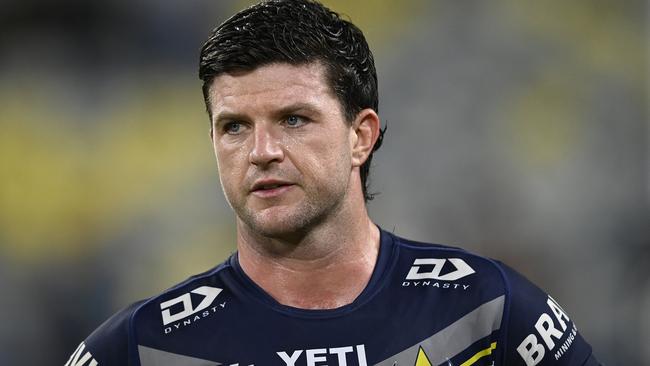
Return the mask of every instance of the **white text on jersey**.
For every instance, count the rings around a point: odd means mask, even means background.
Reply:
[[[84,352],[85,347],[85,343],[82,341],[78,347],[64,366],[97,366],[98,362],[93,358],[92,354],[88,351]]]
[[[520,344],[516,349],[525,362],[527,366],[533,366],[539,363],[544,358],[546,351],[546,347],[551,352],[557,345],[553,338],[559,340],[564,337],[567,329],[567,324],[570,320],[566,314],[553,298],[549,296],[547,300],[547,304],[554,315],[561,329],[557,329],[552,317],[546,313],[542,313],[535,324],[536,333],[534,332],[528,335]],[[557,351],[554,356],[556,360],[562,357],[569,348],[573,342],[577,333],[577,330],[574,324],[567,338]],[[538,342],[537,334],[542,338],[543,344]]]
[[[356,363],[352,363],[349,365],[367,366],[365,347],[362,343],[361,345],[330,348],[325,348],[309,349],[303,350],[301,349],[290,352],[277,352],[277,354],[284,362],[286,366],[297,366],[302,365],[311,366],[324,365],[327,361],[327,365],[336,366],[348,366],[349,359],[348,354],[352,356],[356,355],[356,357],[351,357],[352,360],[356,359]]]

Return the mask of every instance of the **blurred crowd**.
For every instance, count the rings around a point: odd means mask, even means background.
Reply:
[[[323,2],[361,26],[374,50],[380,85],[380,116],[388,128],[384,145],[375,155],[370,184],[379,195],[368,205],[372,217],[384,228],[410,238],[459,246],[505,261],[551,293],[571,315],[602,361],[608,364],[650,364],[650,282],[650,168],[648,86],[648,4],[644,1],[451,1],[332,0]],[[192,275],[221,263],[234,249],[234,220],[219,185],[197,73],[198,51],[211,29],[251,1],[159,1],[3,0],[0,4],[0,280],[0,365],[64,364],[76,345],[108,316],[133,301],[153,295]]]

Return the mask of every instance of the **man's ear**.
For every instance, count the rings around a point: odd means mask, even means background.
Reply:
[[[365,163],[373,148],[379,136],[381,125],[379,117],[373,109],[367,108],[358,113],[352,125],[351,138],[352,166],[359,167]]]

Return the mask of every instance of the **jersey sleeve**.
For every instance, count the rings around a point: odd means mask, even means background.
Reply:
[[[554,299],[518,273],[505,265],[501,264],[508,283],[509,295],[509,305],[506,310],[505,319],[507,331],[506,336],[505,365],[546,366],[563,366],[567,365],[584,366],[592,366],[601,365],[592,354],[592,349],[579,333],[576,325],[569,317],[567,313]]]
[[[129,348],[129,342],[130,330],[129,332],[131,314],[142,302],[137,302],[117,313],[103,323],[80,344],[71,356],[64,366],[128,366],[135,365],[132,361],[133,357],[130,356],[130,352],[135,352]]]

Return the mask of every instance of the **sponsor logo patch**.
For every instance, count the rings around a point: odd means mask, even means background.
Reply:
[[[467,290],[470,285],[461,283],[455,281],[475,273],[474,269],[469,266],[465,261],[459,258],[416,258],[402,284],[403,287],[434,287],[446,289],[454,289]]]
[[[555,351],[553,358],[557,361],[569,350],[577,334],[577,329],[574,323],[570,329],[567,323],[572,323],[566,313],[552,297],[548,295],[547,304],[553,317],[547,313],[542,313],[539,317],[535,324],[535,331],[529,334],[518,346],[517,350],[527,366],[532,366],[536,365],[543,360],[547,352]]]
[[[277,353],[286,366],[300,366],[304,365],[311,366],[323,365],[338,366],[367,366],[365,344],[358,344],[360,345],[329,348],[303,349],[294,350],[289,352],[283,351]]]
[[[213,306],[213,303],[222,290],[221,288],[207,286],[203,286],[170,300],[165,301],[160,304],[162,320],[165,334],[169,334],[175,330],[192,324],[214,313],[220,308],[225,308],[225,302]],[[195,308],[193,304],[192,294],[198,295],[203,297]]]
[[[315,348],[311,349],[297,349],[289,351],[281,351],[275,353],[282,361],[285,366],[368,366],[366,355],[365,344],[359,344],[352,346]],[[228,364],[228,366],[240,366],[240,363]],[[255,366],[253,363],[247,366]]]

